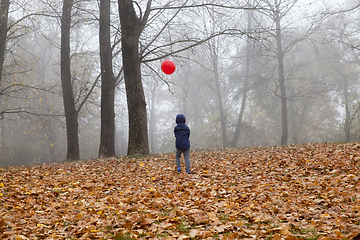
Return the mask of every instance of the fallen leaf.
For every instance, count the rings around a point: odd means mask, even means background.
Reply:
[[[200,231],[198,235],[196,236],[199,236],[201,238],[206,238],[211,237],[214,235],[209,231]]]
[[[219,221],[218,217],[217,217],[215,212],[209,212],[207,213],[209,218],[209,219],[215,222]]]
[[[191,231],[190,229],[189,235],[191,238],[195,238],[199,233],[199,230],[197,229],[192,229]]]
[[[17,240],[27,240],[30,239],[25,236],[23,235],[18,235],[14,238]]]
[[[217,235],[223,239],[232,239],[253,238],[265,239],[270,236],[292,240],[300,238],[308,239],[327,234],[322,239],[353,239],[358,232],[359,219],[356,213],[360,211],[359,198],[360,150],[357,143],[322,143],[305,145],[252,148],[200,150],[191,153],[193,175],[173,174],[175,153],[160,154],[155,157],[151,155],[133,159],[124,158],[120,159],[113,158],[26,166],[16,166],[2,167],[0,179],[1,198],[0,239],[14,239],[32,236],[45,239],[88,239],[93,238],[106,239],[112,236],[122,236],[136,239],[163,236],[168,239],[213,238]]]

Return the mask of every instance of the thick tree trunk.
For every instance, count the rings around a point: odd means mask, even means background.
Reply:
[[[284,54],[282,50],[281,31],[279,11],[279,4],[277,4],[277,8],[275,13],[276,31],[277,51],[278,55],[279,73],[280,94],[281,102],[281,114],[282,126],[281,145],[287,145],[288,141],[288,115],[287,100],[285,83],[284,68]]]
[[[101,88],[101,133],[100,138],[99,157],[108,157],[115,156],[115,119],[114,102],[115,84],[115,80],[112,69],[112,54],[110,38],[110,0],[100,0],[100,17],[99,36],[100,50],[101,72],[101,77],[102,81]]]
[[[3,66],[5,58],[6,45],[7,31],[8,16],[9,6],[10,5],[9,0],[1,0],[0,13],[0,90],[1,92],[3,73]],[[0,123],[1,141],[1,146],[0,153],[3,158],[6,159],[6,155],[8,154],[6,150],[5,133],[4,135],[5,129],[5,128],[2,123],[1,125]],[[4,110],[2,98],[1,93],[0,96],[0,122],[3,117],[2,113]]]
[[[9,0],[1,0],[0,13],[0,88],[2,85],[3,67],[5,56],[6,45],[7,29],[8,18],[9,4],[10,6]],[[1,114],[1,110],[0,112]]]
[[[71,78],[70,59],[70,28],[71,18],[72,0],[63,0],[63,9],[61,21],[61,77],[63,96],[64,105],[66,121],[67,137],[67,160],[76,160],[80,159],[79,149],[78,130],[78,125],[77,114],[74,101],[73,91]]]
[[[129,122],[129,132],[128,155],[148,154],[149,152],[148,131],[146,105],[145,96],[142,83],[140,66],[139,45],[139,39],[142,28],[141,20],[137,16],[131,0],[118,0],[120,18],[122,35],[122,51],[124,74],[128,108]]]

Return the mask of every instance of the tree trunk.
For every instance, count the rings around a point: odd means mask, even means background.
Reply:
[[[101,133],[100,138],[99,157],[110,157],[115,156],[115,117],[114,104],[115,82],[115,78],[113,74],[112,67],[112,52],[110,38],[110,0],[100,0],[100,17],[99,36],[100,50],[101,72],[101,77],[102,81],[101,88]]]
[[[3,66],[5,58],[6,45],[7,29],[8,16],[9,4],[10,6],[9,0],[1,0],[0,13],[0,92],[1,90],[3,74]],[[1,145],[0,153],[3,158],[6,159],[7,151],[6,150],[5,133],[4,135],[5,128],[3,124],[0,124],[1,140],[1,142],[0,147]],[[1,93],[0,96],[0,122],[4,117],[2,113],[4,110],[3,104]],[[0,164],[4,163],[5,162],[0,162]]]
[[[284,67],[284,54],[282,50],[281,31],[279,9],[279,4],[277,4],[275,14],[276,30],[277,52],[278,56],[279,72],[280,95],[281,101],[281,112],[282,126],[281,145],[287,145],[288,141],[288,117],[287,100],[285,84]]]
[[[245,80],[244,84],[243,95],[242,99],[241,106],[238,118],[234,135],[231,143],[231,147],[235,148],[237,144],[238,138],[239,138],[242,127],[242,121],[245,110],[246,103],[247,97],[248,88],[249,74],[249,64],[247,59],[246,67]]]
[[[220,119],[222,132],[223,146],[225,149],[228,145],[227,133],[226,128],[226,117],[224,113],[223,101],[222,98],[220,86],[218,70],[218,56],[214,48],[213,51],[213,66],[215,74],[215,88],[218,101],[218,106],[220,114]],[[215,48],[215,44],[213,47]]]
[[[248,84],[250,80],[250,65],[251,41],[250,43],[251,39],[249,36],[247,40],[246,53],[246,63],[245,76],[243,90],[243,94],[240,112],[238,118],[235,131],[233,138],[231,142],[231,147],[235,148],[240,134],[242,125],[242,121],[245,109],[247,97],[248,88]],[[251,26],[252,12],[248,13],[248,33],[250,34],[251,30]],[[249,2],[249,7],[251,7],[251,5]],[[248,10],[251,11],[252,11],[253,10]]]
[[[76,160],[80,159],[79,147],[78,132],[78,125],[77,114],[74,101],[73,91],[71,78],[70,59],[70,28],[71,18],[72,0],[63,0],[63,9],[61,21],[61,79],[64,105],[66,121],[67,137],[67,160]]]
[[[3,67],[5,56],[6,45],[7,29],[8,18],[9,4],[10,6],[9,0],[1,0],[0,13],[0,88],[2,85]],[[1,108],[0,115],[2,110]]]
[[[133,6],[133,1],[129,0],[118,0],[122,37],[122,49],[123,65],[127,100],[129,120],[129,130],[128,151],[128,155],[148,154],[149,152],[148,131],[146,105],[145,96],[142,83],[140,66],[139,45],[139,40],[142,29],[142,24],[141,19],[137,17],[135,10]]]

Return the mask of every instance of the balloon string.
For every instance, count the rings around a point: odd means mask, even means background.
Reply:
[[[172,75],[170,75],[172,80],[173,86],[175,97],[176,98],[178,107],[180,112],[181,112],[179,101],[177,97],[177,95],[175,89],[175,85],[173,80]]]

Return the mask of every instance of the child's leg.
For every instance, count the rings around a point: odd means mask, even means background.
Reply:
[[[190,149],[186,149],[188,150],[183,150],[184,158],[185,159],[186,171],[190,171],[191,170],[190,167]]]
[[[183,150],[176,149],[176,164],[177,168],[180,168],[181,166],[181,162],[180,161],[181,155],[183,151]]]

